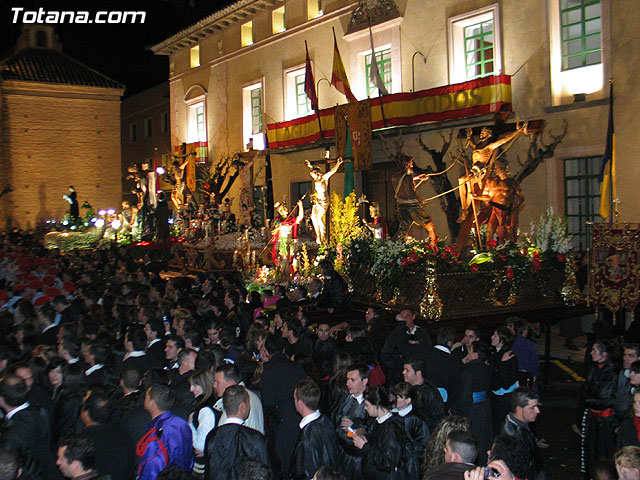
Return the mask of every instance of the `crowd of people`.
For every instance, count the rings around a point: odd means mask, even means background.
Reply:
[[[236,274],[159,275],[152,263],[135,261],[128,248],[65,253],[6,242],[0,250],[0,407],[4,415],[0,437],[0,479],[194,479],[394,480],[481,479],[487,475],[509,480],[546,478],[540,448],[546,445],[534,432],[541,405],[536,387],[540,366],[535,343],[529,339],[528,322],[517,318],[487,332],[469,324],[459,342],[452,328],[440,328],[433,337],[411,309],[400,310],[394,318],[374,305],[357,315],[350,307],[346,283],[327,260],[320,263],[321,276],[309,285],[277,286],[270,290],[248,292]],[[586,383],[583,446],[585,470],[608,471],[601,457],[615,462],[621,479],[638,478],[640,470],[640,393],[633,393],[640,382],[640,347],[631,344],[625,350],[623,371],[617,372],[609,344],[600,340],[591,351],[595,368]]]

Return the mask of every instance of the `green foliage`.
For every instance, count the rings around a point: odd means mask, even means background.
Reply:
[[[358,213],[358,204],[356,198],[355,192],[353,192],[343,200],[336,192],[331,192],[331,215],[329,244],[332,246],[341,245],[347,245],[353,239],[361,235],[363,228]]]

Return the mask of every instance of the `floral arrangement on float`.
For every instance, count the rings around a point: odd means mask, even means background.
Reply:
[[[343,249],[345,272],[355,285],[375,286],[375,291],[371,289],[364,296],[373,296],[385,303],[413,299],[415,303],[419,291],[425,283],[424,272],[428,270],[436,272],[440,284],[448,283],[454,291],[458,284],[475,285],[476,295],[495,306],[511,305],[517,302],[521,293],[547,284],[550,296],[559,292],[559,285],[569,270],[570,254],[572,247],[572,238],[567,232],[567,223],[563,217],[555,214],[550,206],[531,224],[530,233],[520,236],[518,243],[508,242],[499,245],[493,238],[484,242],[485,248],[481,251],[477,245],[471,249],[472,257],[464,259],[456,249],[441,242],[435,250],[426,241],[412,241],[407,243],[392,241],[381,242],[362,235],[355,238]],[[463,298],[449,293],[452,301]]]

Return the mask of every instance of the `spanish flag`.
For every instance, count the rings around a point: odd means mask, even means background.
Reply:
[[[613,82],[610,86],[608,130],[607,130],[605,151],[604,153],[599,176],[600,188],[600,216],[603,218],[609,218],[611,224],[614,212],[611,212],[611,206],[617,197],[615,175],[616,177],[615,146],[615,139],[613,113]]]
[[[336,89],[345,95],[350,102],[356,102],[357,100],[351,91],[349,83],[337,44],[334,29],[333,33],[334,39],[334,48],[333,65],[331,83]]]

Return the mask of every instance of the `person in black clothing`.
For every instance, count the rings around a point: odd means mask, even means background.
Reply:
[[[361,462],[361,451],[353,443],[353,431],[366,433],[373,422],[373,418],[369,416],[365,408],[364,394],[369,382],[370,370],[367,364],[354,364],[346,368],[346,383],[347,391],[342,393],[334,403],[331,413],[333,423],[337,430],[340,446],[342,450],[340,464],[347,477],[353,479],[358,479],[362,477]]]
[[[445,415],[444,403],[440,394],[436,388],[424,379],[426,368],[424,360],[414,357],[407,360],[403,366],[403,371],[404,381],[415,387],[416,395],[414,406],[426,419],[430,429],[434,429],[438,423]]]
[[[322,290],[318,303],[319,306],[326,308],[331,314],[335,309],[348,307],[349,302],[348,291],[348,287],[345,281],[335,270],[332,263],[326,259],[319,262],[319,269],[324,278]]]
[[[125,432],[110,424],[111,419],[112,407],[107,391],[98,387],[89,392],[83,403],[80,414],[80,418],[85,428],[79,435],[90,439],[96,448],[96,458],[93,466],[100,475],[109,476],[114,479],[131,479],[135,472],[135,465],[134,446]]]
[[[57,464],[64,477],[79,480],[106,480],[112,477],[101,476],[94,468],[96,456],[96,448],[91,439],[85,437],[75,436],[64,437],[60,444],[57,453]]]
[[[249,396],[245,388],[239,385],[231,385],[225,391],[223,397],[223,406],[228,415],[226,423],[217,427],[207,435],[205,446],[205,480],[232,480],[238,478],[238,470],[243,462],[249,459],[269,464],[264,436],[258,431],[242,425],[248,416],[250,408],[250,401]]]
[[[430,437],[430,431],[426,420],[418,410],[413,408],[413,400],[416,396],[415,388],[406,382],[401,382],[394,386],[391,392],[395,400],[395,406],[394,413],[397,413],[403,420],[405,427],[405,433],[408,439],[407,450],[407,466],[406,468],[409,479],[419,479],[422,456]]]
[[[399,324],[387,339],[382,350],[380,358],[385,370],[387,378],[393,384],[403,380],[402,370],[404,364],[409,357],[419,357],[426,360],[426,353],[432,344],[429,334],[425,329],[416,324],[416,314],[410,309],[404,309],[394,317]]]
[[[479,448],[479,454],[478,463],[484,465],[487,459],[487,451],[491,446],[494,436],[493,424],[499,422],[492,422],[492,414],[489,399],[489,394],[491,387],[491,369],[487,362],[487,352],[488,348],[483,342],[474,342],[469,349],[467,356],[463,359],[464,363],[458,379],[459,383],[459,394],[458,401],[453,405],[455,413],[463,416],[469,419],[472,431],[476,438]]]
[[[73,219],[77,219],[79,216],[79,206],[77,198],[77,194],[73,186],[69,186],[69,194],[63,196],[65,200],[69,203],[69,214]]]
[[[284,354],[290,359],[295,361],[302,356],[311,356],[313,349],[312,341],[305,335],[305,328],[298,319],[292,316],[288,316],[283,322],[281,333],[286,342],[284,346]]]
[[[407,441],[403,422],[400,417],[390,412],[392,407],[386,387],[369,387],[365,393],[365,408],[369,416],[375,419],[371,430],[365,435],[356,434],[353,438],[354,446],[362,451],[362,470],[363,478],[367,480],[390,480],[403,477],[406,473],[406,461],[405,452]]]
[[[317,339],[315,342],[313,350],[313,361],[317,368],[321,380],[329,380],[333,370],[333,364],[336,356],[337,348],[335,340],[330,337],[330,325],[324,321],[320,321],[317,326]]]
[[[85,375],[81,366],[77,363],[73,364],[67,364],[63,369],[63,380],[62,389],[59,402],[53,416],[53,443],[56,444],[61,437],[71,435],[77,433],[79,415],[83,399],[86,393]]]
[[[530,461],[528,471],[533,473],[533,480],[545,478],[544,473],[544,468],[540,450],[537,444],[536,436],[530,428],[530,424],[535,422],[540,412],[540,404],[536,392],[528,388],[518,388],[513,393],[511,399],[512,411],[507,415],[501,430],[497,436],[502,435],[507,435],[519,439],[526,448],[527,452],[527,457]]]
[[[51,450],[51,436],[49,419],[27,403],[28,392],[24,381],[19,376],[8,374],[0,382],[0,406],[5,414],[5,421],[0,432],[0,447],[14,450],[22,457],[24,469],[29,475],[45,480],[53,480],[61,478],[60,473],[56,467],[55,460]]]
[[[625,446],[636,446],[640,447],[640,392],[637,392],[632,395],[632,411],[627,414],[621,422],[618,430],[617,441],[617,447],[621,448]]]
[[[512,331],[506,327],[502,326],[496,329],[491,338],[491,344],[493,349],[489,358],[489,362],[491,366],[492,390],[490,397],[492,418],[493,420],[493,431],[499,431],[502,422],[505,417],[511,410],[510,398],[512,393],[518,386],[519,367],[518,360],[511,348],[513,344],[515,337]]]
[[[273,460],[272,467],[276,478],[284,478],[291,460],[298,432],[299,418],[294,406],[293,395],[296,385],[307,376],[303,368],[285,357],[282,341],[269,334],[261,351],[261,358],[264,367],[261,382],[262,401],[267,427],[266,434],[270,456]]]
[[[481,333],[479,327],[475,326],[469,326],[465,328],[463,337],[460,344],[454,350],[453,348],[452,354],[461,361],[465,357],[471,348],[472,344],[477,341],[481,340]]]
[[[599,340],[594,343],[591,353],[591,357],[594,362],[586,380],[584,393],[585,407],[582,429],[582,461],[581,468],[583,473],[588,474],[592,463],[600,457],[611,458],[614,452],[615,445],[614,418],[615,396],[615,389],[617,377],[617,368],[611,357],[614,348],[610,342],[603,340]]]
[[[320,388],[313,382],[309,380],[303,380],[297,384],[294,394],[294,403],[296,410],[302,418],[300,425],[300,430],[289,470],[289,478],[293,480],[309,480],[321,466],[327,464],[336,465],[338,458],[338,449],[336,433],[330,420],[321,414],[318,409],[321,395]]]
[[[462,365],[460,360],[451,353],[455,333],[453,329],[449,327],[444,327],[439,330],[437,336],[437,344],[428,353],[426,379],[437,388],[441,395],[445,406],[445,410],[448,411],[451,405],[455,405],[457,399],[461,369]]]
[[[125,335],[124,344],[126,352],[121,365],[121,369],[131,366],[135,366],[143,374],[149,369],[162,366],[161,362],[156,358],[147,355],[145,351],[147,343],[146,335],[142,326],[136,325],[129,329]]]

